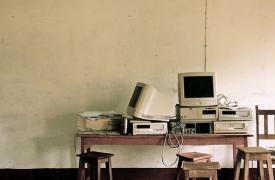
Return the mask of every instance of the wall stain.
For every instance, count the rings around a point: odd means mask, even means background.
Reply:
[[[0,43],[0,44],[4,44],[5,42],[4,38],[1,38]]]

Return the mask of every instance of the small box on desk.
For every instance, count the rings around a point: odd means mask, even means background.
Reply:
[[[143,120],[131,120],[130,123],[130,133],[133,135],[151,135],[155,134],[159,135],[162,134],[166,134],[168,129],[167,126],[168,123],[166,122],[154,122]]]
[[[98,131],[102,131],[119,130],[120,130],[121,124],[121,120],[119,119],[102,118],[94,119],[86,118],[81,116],[79,116],[77,120],[77,124],[78,130],[83,131],[87,130]]]

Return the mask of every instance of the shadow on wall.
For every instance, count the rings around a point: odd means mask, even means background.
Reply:
[[[76,167],[75,153],[74,142],[74,135],[76,131],[76,116],[73,114],[69,114],[65,115],[58,115],[53,118],[49,119],[45,119],[45,124],[44,133],[42,136],[34,138],[35,152],[36,153],[34,157],[38,157],[40,162],[44,164],[39,165],[48,168],[61,168]]]

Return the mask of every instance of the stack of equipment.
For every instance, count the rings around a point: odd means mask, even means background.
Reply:
[[[220,108],[219,110],[219,114],[218,121],[214,122],[214,133],[236,133],[234,134],[243,133],[248,133],[248,121],[251,121],[252,119],[252,110],[246,107],[227,107],[225,108]]]

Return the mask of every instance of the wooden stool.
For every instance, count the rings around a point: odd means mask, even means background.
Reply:
[[[265,180],[264,175],[263,161],[267,161],[267,165],[269,177],[269,180],[274,180],[272,166],[271,155],[271,151],[269,151],[261,147],[237,147],[238,151],[237,154],[237,158],[235,166],[234,179],[235,180],[239,180],[240,169],[241,159],[244,159],[244,180],[248,180],[249,176],[249,161],[254,160],[258,161],[258,166],[261,180]]]
[[[212,155],[203,153],[195,152],[187,152],[185,153],[178,153],[177,155],[179,159],[178,162],[177,169],[176,180],[180,179],[179,178],[179,175],[182,167],[182,163],[183,161],[190,162],[210,162],[211,160]]]
[[[96,180],[100,180],[101,178],[101,171],[100,167],[101,163],[105,163],[108,171],[108,179],[111,180],[112,180],[112,176],[111,157],[114,155],[112,154],[107,153],[99,152],[92,151],[90,152],[83,153],[76,155],[80,158],[79,161],[78,180],[86,180],[85,169],[85,163],[89,164],[88,165],[88,169],[89,173],[87,173],[93,176],[91,177],[90,175],[90,180],[94,179]]]
[[[207,178],[217,180],[218,178],[217,174],[217,170],[221,169],[219,163],[217,162],[185,162],[183,165],[184,174],[185,176],[185,180],[189,180],[189,178]]]

